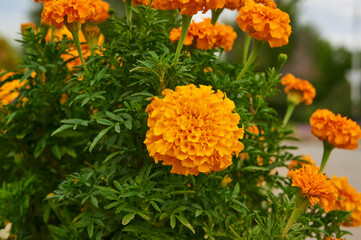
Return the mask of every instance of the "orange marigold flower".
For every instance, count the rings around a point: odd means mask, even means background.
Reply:
[[[306,105],[310,105],[316,95],[316,91],[312,84],[308,81],[297,78],[291,74],[287,73],[281,80],[281,84],[285,86],[285,92],[289,94],[296,93],[296,99],[298,95],[300,99],[294,100],[299,102],[301,101],[305,103]]]
[[[24,81],[20,83],[20,80],[12,80],[1,85],[0,90],[0,105],[7,105],[13,102],[13,100],[17,98],[19,95],[19,89],[25,85],[26,85],[27,81],[25,79]],[[15,74],[15,72],[9,72],[0,77],[0,82],[7,80],[7,79]],[[5,70],[0,70],[0,76],[2,71],[3,73],[4,71]]]
[[[247,127],[247,131],[248,131],[256,135],[259,135],[260,133],[260,131],[258,127],[256,126],[258,125],[250,125]],[[263,136],[258,139],[262,141],[266,138]],[[264,132],[262,129],[261,132],[262,136],[264,133]],[[252,138],[254,138],[253,135]]]
[[[36,28],[36,24],[32,23],[22,23],[21,26],[21,32],[24,33],[28,30],[27,29],[31,30],[35,30]]]
[[[154,158],[155,162],[162,161],[164,165],[172,165],[171,173],[187,175],[187,174],[198,175],[199,172],[206,173],[223,170],[232,164],[232,155],[238,156],[239,152],[243,151],[244,145],[238,140],[243,138],[244,130],[238,127],[240,116],[233,112],[235,108],[234,102],[227,98],[223,92],[219,91],[215,92],[211,86],[205,86],[201,85],[198,89],[194,84],[184,86],[179,86],[174,90],[166,89],[162,92],[163,100],[155,96],[145,111],[149,113],[148,122],[149,129],[144,142],[146,145],[150,156]]]
[[[231,10],[239,9],[245,5],[245,0],[226,0],[225,3],[224,8],[227,8]],[[272,8],[277,8],[277,7],[276,3],[272,0],[256,0],[253,2],[259,3]]]
[[[53,31],[53,41],[59,41],[63,39],[65,34],[65,37],[70,39],[73,40],[73,36],[71,33],[67,28],[68,27],[63,26],[62,28],[58,28]],[[82,31],[80,29],[79,34],[79,40],[83,48],[85,41],[86,43],[86,39]],[[51,38],[51,29],[49,29],[46,36],[45,37],[45,41],[50,42]]]
[[[195,40],[197,48],[203,50],[207,50],[211,49],[215,47],[223,47],[226,52],[232,49],[234,41],[237,37],[237,35],[232,27],[227,25],[223,24],[216,23],[216,25],[211,24],[211,19],[208,18],[203,21],[198,23],[194,22],[191,23],[184,42],[184,45],[191,45]],[[173,42],[179,40],[182,28],[181,27],[177,29],[172,29],[170,33],[170,40]]]
[[[91,22],[99,22],[97,23],[104,22],[109,16],[109,7],[110,7],[109,3],[105,2],[101,0],[95,0],[94,4],[95,8],[95,16],[91,18],[90,19]]]
[[[328,212],[332,210],[334,206],[335,202],[338,198],[338,192],[332,181],[328,180],[328,176],[320,173],[318,169],[310,165],[307,165],[297,170],[291,170],[286,176],[292,178],[292,186],[299,187],[303,195],[309,199],[310,203],[314,206],[316,202],[323,207],[326,212]]]
[[[219,24],[217,21],[214,27],[216,32],[216,41],[215,46],[218,47],[223,47],[225,52],[229,51],[232,49],[234,42],[237,37],[237,35],[232,26],[229,26],[225,24]]]
[[[243,31],[247,31],[249,36],[255,38],[259,40],[266,40],[271,47],[279,47],[288,44],[288,39],[291,33],[290,19],[288,14],[284,12],[277,8],[275,9],[271,7],[264,5],[260,3],[257,3],[252,0],[245,0],[245,6],[239,9],[239,14],[236,19],[239,26]]]
[[[185,15],[194,15],[199,11],[203,11],[203,13],[207,12],[208,10],[215,9],[223,8],[224,4],[225,4],[225,0],[186,0],[188,1],[180,0],[154,0],[152,4],[152,7],[163,10],[173,10],[178,9],[180,10],[180,14]]]
[[[325,141],[337,148],[354,150],[358,147],[359,141],[361,137],[361,131],[360,127],[356,122],[341,116],[340,114],[335,115],[334,113],[329,110],[325,109],[317,109],[312,115],[309,120],[312,129],[311,130],[312,133],[321,140]]]
[[[43,4],[42,19],[49,25],[55,24],[54,25],[57,29],[63,26],[65,22],[68,23],[78,22],[83,23],[88,20],[96,18],[96,8],[95,3],[98,3],[98,1],[92,0],[50,0],[48,1],[44,1]]]
[[[326,237],[325,240],[345,240],[342,238],[336,238],[329,236],[330,237]]]
[[[361,225],[361,193],[358,193],[355,188],[354,188],[348,183],[348,179],[345,177],[338,178],[337,176],[333,176],[331,180],[332,180],[338,191],[339,196],[339,200],[337,200],[333,210],[352,211],[350,220],[349,218],[350,223],[346,222],[342,224],[345,226],[352,226],[357,227]]]
[[[310,166],[316,167],[316,166],[313,159],[308,155],[304,155],[300,157],[301,160],[305,160],[304,161],[294,160],[289,164],[288,168],[291,170],[292,170],[296,168],[300,165],[302,167],[306,165],[312,165]]]

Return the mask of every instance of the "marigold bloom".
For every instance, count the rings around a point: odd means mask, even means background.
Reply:
[[[95,3],[98,3],[98,1],[92,0],[50,0],[48,1],[44,1],[43,4],[42,19],[49,25],[55,24],[54,25],[57,29],[63,26],[65,22],[68,23],[78,22],[83,23],[88,20],[96,18],[96,8]]]
[[[73,36],[71,33],[67,28],[68,27],[63,26],[62,28],[58,28],[53,31],[53,41],[59,41],[63,39],[65,34],[67,39],[68,38],[72,40],[73,40]],[[82,31],[79,31],[79,40],[81,44],[85,43],[86,41],[86,39]],[[51,38],[51,29],[49,29],[46,36],[45,37],[45,41],[50,42]],[[84,46],[83,44],[82,46]]]
[[[7,105],[13,102],[14,98],[15,100],[19,95],[19,89],[22,87],[26,84],[26,80],[20,83],[20,80],[12,80],[12,81],[4,83],[0,88],[0,105]],[[16,73],[12,72],[9,72],[0,77],[0,82],[4,81]],[[4,71],[0,71],[0,73],[2,72]]]
[[[91,18],[90,19],[91,22],[98,22],[96,23],[104,22],[109,16],[109,7],[110,7],[109,3],[105,2],[101,0],[94,0],[95,10],[95,16]]]
[[[231,10],[239,9],[245,5],[245,0],[226,0],[225,3],[224,8],[227,8]],[[253,2],[259,3],[272,8],[277,8],[277,7],[276,3],[272,0],[256,0]]]
[[[325,109],[317,109],[312,115],[309,120],[312,129],[311,130],[312,133],[321,140],[325,141],[337,148],[354,150],[358,147],[359,141],[361,137],[361,131],[360,127],[356,122],[341,116],[340,114],[335,115],[334,113],[329,110]]]
[[[219,24],[217,21],[214,27],[216,32],[216,41],[215,46],[218,47],[223,47],[225,52],[229,51],[232,49],[235,39],[236,41],[237,35],[232,26],[229,26],[225,24]]]
[[[211,22],[211,19],[208,18],[203,21],[198,23],[194,22],[191,23],[184,42],[184,45],[191,45],[195,40],[197,48],[203,50],[207,50],[211,49],[215,47],[223,47],[225,51],[231,50],[234,42],[237,37],[237,35],[232,27],[222,24],[216,23],[214,26]],[[170,40],[173,42],[179,40],[182,28],[181,27],[177,29],[176,28],[172,29],[170,33]]]
[[[239,9],[239,14],[236,19],[239,26],[243,31],[247,31],[249,36],[255,38],[259,40],[266,40],[271,47],[279,47],[288,44],[288,39],[291,33],[290,19],[288,14],[284,12],[277,8],[275,9],[271,7],[264,5],[260,3],[257,3],[252,0],[245,0],[245,6]]]
[[[326,212],[328,212],[332,210],[334,206],[335,202],[338,198],[338,192],[332,181],[328,180],[328,176],[320,173],[318,169],[310,165],[307,165],[297,170],[291,170],[286,176],[292,178],[292,186],[299,187],[303,195],[309,199],[310,203],[314,206],[316,202],[323,207]]]
[[[216,9],[223,8],[224,4],[225,4],[225,0],[154,0],[152,4],[152,7],[163,10],[174,10],[178,9],[180,10],[180,14],[185,15],[193,15],[197,13],[199,11],[203,11],[203,14],[204,13],[211,9]]]
[[[235,108],[234,102],[227,98],[224,93],[220,91],[214,92],[211,86],[205,86],[201,85],[198,89],[195,85],[179,86],[174,90],[166,89],[162,92],[163,100],[155,96],[145,111],[149,113],[148,122],[149,129],[144,142],[146,145],[150,156],[154,158],[155,162],[162,161],[164,165],[172,165],[171,173],[199,175],[199,172],[206,173],[213,171],[220,171],[232,164],[232,155],[238,156],[239,152],[243,151],[244,145],[238,140],[243,138],[244,130],[238,127],[240,116],[233,112]]]
[[[348,223],[346,222],[342,224],[345,226],[352,226],[357,227],[361,225],[361,193],[358,193],[355,188],[354,188],[348,183],[348,179],[345,177],[338,178],[337,176],[333,176],[331,180],[332,180],[338,191],[339,196],[339,200],[337,200],[333,210],[352,211],[351,215],[350,222]]]
[[[316,91],[312,84],[308,81],[297,78],[291,74],[287,73],[281,80],[281,84],[285,86],[285,92],[290,94],[290,93],[294,91],[301,95],[301,97],[302,97],[300,101],[304,102],[306,105],[310,105],[316,95]]]
[[[247,131],[248,131],[256,135],[259,135],[261,131],[262,136],[264,133],[264,131],[262,130],[260,131],[258,127],[256,126],[258,125],[250,125],[247,127]],[[258,139],[262,141],[266,138],[263,136]],[[254,138],[253,136],[252,138]]]
[[[294,160],[289,164],[288,168],[291,170],[292,170],[300,165],[302,167],[306,165],[310,165],[314,167],[316,167],[316,166],[313,159],[308,155],[304,155],[300,157],[301,160],[305,160],[304,161]]]
[[[36,24],[32,23],[28,22],[30,23],[22,23],[21,26],[21,32],[24,33],[28,30],[26,29],[35,30],[36,28]]]
[[[331,236],[327,237],[326,236],[325,240],[345,240],[343,238],[339,238],[329,237]]]

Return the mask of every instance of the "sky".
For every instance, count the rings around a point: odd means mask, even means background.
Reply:
[[[316,28],[324,38],[328,39],[334,46],[344,46],[350,49],[356,49],[361,50],[361,0],[299,0],[300,13],[299,20],[301,23],[308,24]],[[13,39],[19,39],[20,25],[22,23],[30,21],[29,10],[36,7],[36,3],[32,0],[0,0],[0,35],[8,39],[12,45],[19,46]],[[221,16],[221,20],[227,18],[228,22],[230,18],[237,16],[237,11],[226,11]],[[353,17],[355,15],[358,17]]]

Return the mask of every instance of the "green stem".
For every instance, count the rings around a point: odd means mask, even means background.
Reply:
[[[309,205],[309,200],[303,196],[301,192],[298,192],[296,196],[294,204],[294,208],[288,221],[283,231],[281,236],[281,240],[285,238],[289,230],[293,224],[295,222],[302,212],[306,211],[305,210]]]
[[[94,56],[95,54],[95,48],[90,48],[91,56]]]
[[[132,0],[126,0],[126,12],[127,24],[130,25],[131,25],[132,15],[132,10],[131,8],[132,4]]]
[[[260,49],[261,49],[263,42],[259,41],[255,41],[254,44],[252,51],[243,68],[239,75],[238,74],[237,81],[239,81],[242,77],[245,73],[246,73],[248,69],[254,61],[256,58],[258,54]]]
[[[284,127],[288,124],[290,117],[291,117],[296,105],[297,104],[295,104],[292,102],[287,102],[287,110],[282,123],[282,127]]]
[[[320,170],[320,172],[324,172],[323,171],[329,158],[330,154],[334,147],[334,146],[325,141],[323,141],[323,153],[321,165]]]
[[[186,36],[187,35],[191,20],[192,16],[188,15],[182,15],[182,28],[180,37],[178,43],[175,55],[173,61],[173,63],[177,63],[179,56],[180,53],[183,46],[184,41]]]
[[[244,47],[243,49],[242,64],[245,64],[248,56],[249,47],[251,38],[249,37],[247,33],[246,32],[245,37]]]
[[[76,48],[78,52],[80,60],[81,60],[82,65],[85,72],[86,74],[88,71],[88,70],[84,60],[82,51],[79,38],[79,30],[77,31],[72,31],[73,38],[75,43]]]
[[[53,43],[54,35],[54,24],[52,24],[51,27],[51,32],[50,43]]]
[[[216,25],[215,24],[217,21],[220,15],[223,11],[223,8],[219,9],[216,10],[212,9],[212,17],[211,21],[212,25]]]

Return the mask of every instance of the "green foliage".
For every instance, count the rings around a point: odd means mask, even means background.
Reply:
[[[25,69],[9,79],[21,79],[27,83],[13,103],[0,107],[0,171],[1,179],[0,200],[0,221],[10,220],[14,225],[13,232],[20,239],[181,239],[279,239],[294,206],[295,189],[291,188],[289,179],[279,175],[278,169],[287,167],[287,161],[297,158],[288,151],[294,147],[282,145],[284,140],[295,140],[290,136],[292,131],[282,127],[275,110],[268,105],[267,98],[277,95],[280,75],[273,65],[265,72],[248,71],[242,79],[235,81],[243,66],[222,61],[214,54],[223,50],[203,51],[188,47],[175,65],[173,59],[176,46],[169,41],[168,32],[180,23],[176,12],[155,11],[147,6],[133,7],[133,25],[127,25],[125,20],[113,17],[101,26],[106,42],[99,52],[87,60],[88,73],[81,70],[70,72],[61,56],[71,47],[72,41],[66,38],[48,42],[44,40],[48,29],[41,28],[37,33],[28,31],[24,34],[22,42],[25,54],[21,68]],[[143,142],[148,129],[146,108],[152,97],[161,95],[162,90],[190,83],[208,85],[225,93],[237,105],[235,110],[241,117],[240,127],[244,127],[245,135],[242,141],[245,147],[241,155],[233,158],[233,164],[223,171],[189,176],[170,174],[170,167],[157,164],[151,159]],[[309,235],[321,239],[332,234],[343,235],[338,224],[348,217],[348,213],[332,212],[326,215],[322,209],[314,208],[311,213],[306,213],[293,225],[287,239],[303,239]],[[255,135],[248,127],[255,125],[260,129],[260,133]],[[223,185],[222,180],[228,175],[233,180],[227,185]],[[64,103],[61,99],[65,93],[68,97]]]

